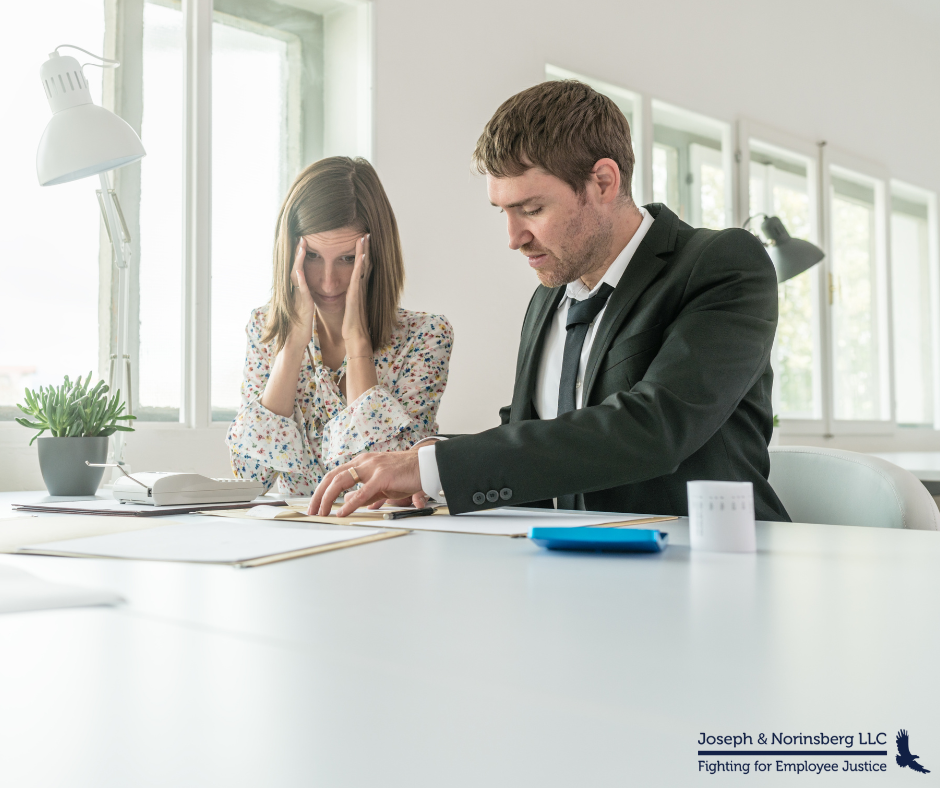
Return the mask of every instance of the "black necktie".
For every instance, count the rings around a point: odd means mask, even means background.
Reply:
[[[576,388],[580,359],[583,345],[591,324],[605,305],[614,288],[605,283],[594,296],[570,304],[567,315],[566,324],[567,331],[560,382],[557,415],[561,415],[576,409]],[[558,496],[558,509],[584,508],[577,505],[577,495],[572,494]]]

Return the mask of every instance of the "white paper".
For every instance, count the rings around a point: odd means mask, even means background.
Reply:
[[[382,531],[376,528],[353,533],[347,530],[297,528],[282,524],[256,523],[240,520],[226,520],[212,523],[180,523],[139,531],[32,545],[20,549],[37,552],[63,552],[79,555],[144,560],[221,563],[234,563],[341,542]]]
[[[248,506],[248,503],[210,503],[202,504],[198,503],[181,505],[157,506],[146,504],[136,504],[124,503],[111,499],[89,499],[85,500],[45,503],[33,503],[13,504],[14,507],[21,506],[30,509],[41,509],[50,513],[66,513],[71,512],[86,513],[110,513],[131,515],[135,512],[159,513],[160,515],[169,514],[183,510],[191,512],[194,508],[208,510],[221,507]]]
[[[0,565],[0,613],[6,613],[58,608],[85,606],[112,605],[123,601],[120,596],[108,590],[79,587],[48,582],[18,568],[6,565]]]
[[[503,536],[526,536],[532,527],[578,527],[601,526],[613,523],[628,523],[633,520],[649,520],[649,515],[610,513],[561,513],[548,509],[527,509],[507,507],[457,515],[446,515],[418,516],[394,521],[395,525],[406,529]],[[369,523],[356,523],[356,525],[369,525]]]

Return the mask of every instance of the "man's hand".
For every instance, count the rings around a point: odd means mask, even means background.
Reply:
[[[308,514],[325,516],[330,514],[334,502],[341,493],[355,486],[357,481],[350,471],[351,467],[363,485],[358,491],[348,494],[342,507],[336,515],[346,517],[359,507],[383,500],[408,498],[422,492],[417,451],[382,453],[363,453],[353,460],[338,467],[326,475],[318,486],[308,508]]]

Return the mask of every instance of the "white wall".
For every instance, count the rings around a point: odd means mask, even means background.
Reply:
[[[446,314],[457,331],[450,381],[439,419],[444,432],[475,431],[497,424],[497,408],[510,400],[520,323],[536,281],[520,254],[509,251],[502,217],[487,202],[483,178],[469,174],[469,155],[482,128],[498,105],[513,93],[542,80],[546,61],[730,122],[742,115],[811,141],[822,140],[888,167],[894,177],[940,192],[940,156],[937,151],[940,97],[936,82],[940,69],[940,8],[934,0],[789,0],[785,3],[762,0],[678,0],[640,3],[621,0],[476,0],[467,3],[432,0],[375,0],[372,17],[374,33],[374,160],[398,215],[408,271],[405,307]],[[192,468],[210,474],[227,473],[221,430],[204,430],[183,438],[147,428],[129,436],[128,458],[133,468]],[[0,429],[0,467],[10,468],[0,488],[40,488],[35,450],[26,450],[27,431]],[[939,448],[931,434],[925,440],[914,435],[905,446],[860,438],[838,444],[857,449]]]

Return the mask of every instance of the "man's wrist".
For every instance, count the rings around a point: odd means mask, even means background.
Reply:
[[[418,458],[421,486],[424,493],[429,497],[442,502],[446,502],[446,497],[442,488],[439,471],[436,459],[436,442],[418,448]]]

